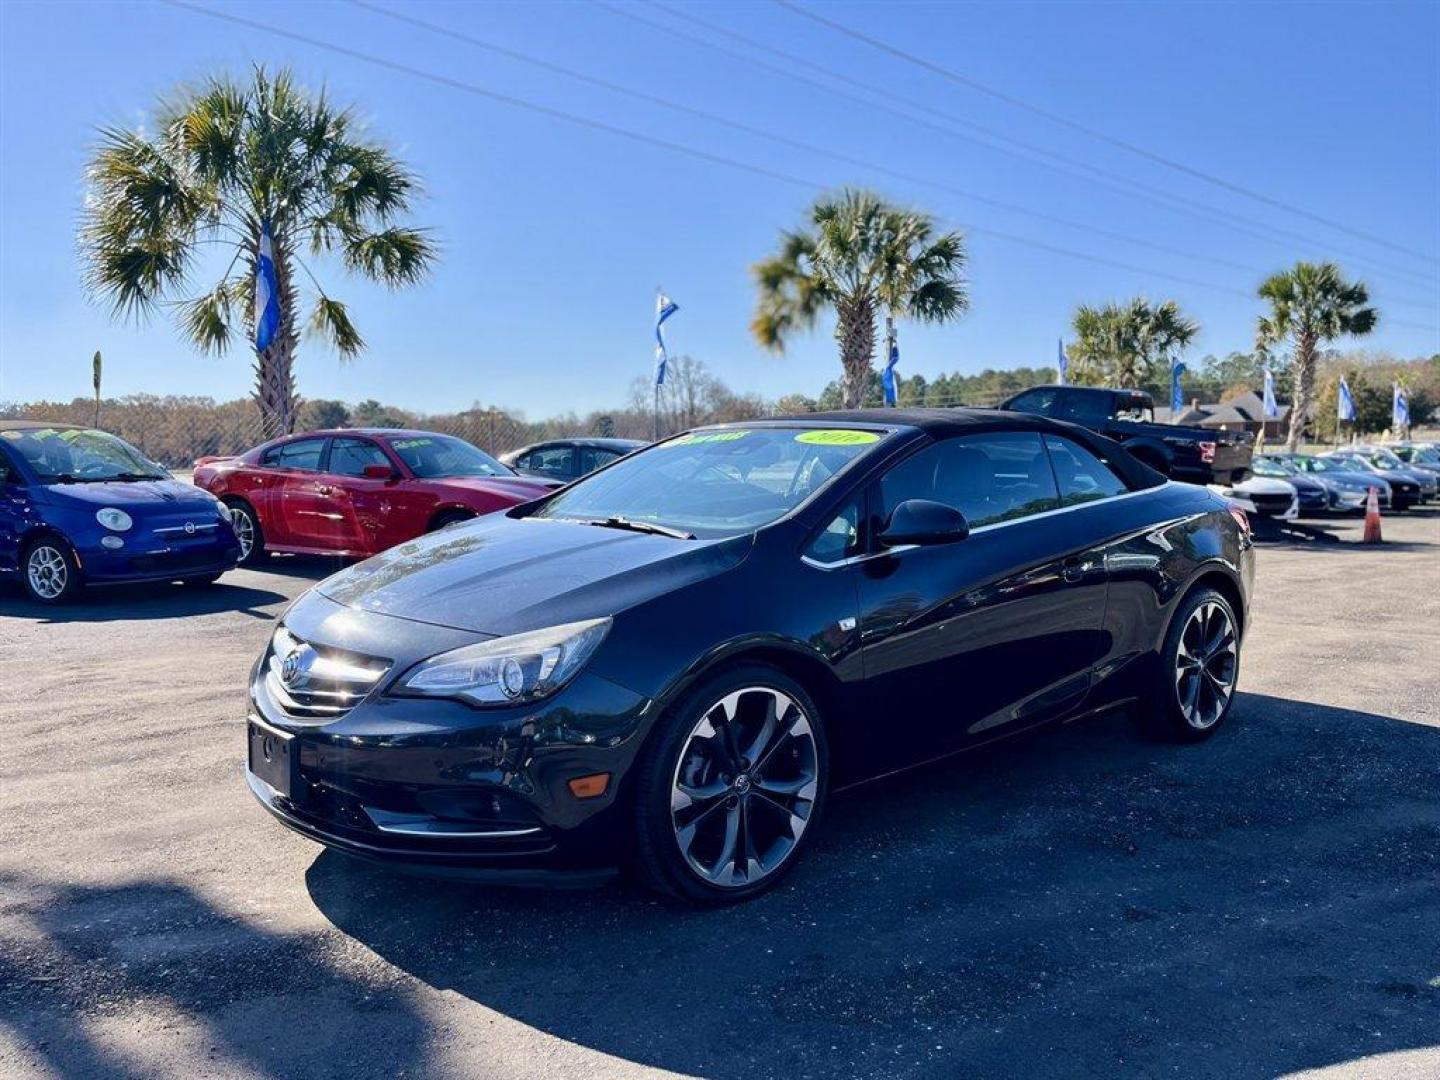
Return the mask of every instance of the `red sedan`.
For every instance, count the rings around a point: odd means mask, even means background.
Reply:
[[[254,563],[269,551],[366,557],[454,522],[526,502],[560,486],[555,481],[517,476],[513,471],[462,439],[430,432],[387,429],[348,429],[305,433],[273,440],[236,457],[205,457],[197,460],[193,481],[231,507],[244,563]]]

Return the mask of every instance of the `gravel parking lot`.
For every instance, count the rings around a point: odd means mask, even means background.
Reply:
[[[294,560],[226,576],[213,590],[126,589],[53,613],[0,594],[0,1075],[147,1076],[789,1077],[1440,1076],[1440,511],[1386,518],[1386,545],[1280,543],[1263,548],[1237,706],[1227,729],[1202,747],[1149,744],[1118,714],[1042,734],[836,800],[823,840],[784,888],[747,906],[702,913],[674,909],[622,884],[585,893],[508,892],[395,876],[345,860],[279,828],[254,804],[242,781],[244,677],[280,609],[330,567]],[[1358,521],[1328,526],[1355,542]]]

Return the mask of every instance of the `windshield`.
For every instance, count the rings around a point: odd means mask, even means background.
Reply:
[[[1390,469],[1403,469],[1404,463],[1395,455],[1387,451],[1374,451],[1369,456],[1371,461],[1379,467]]]
[[[1405,447],[1395,451],[1407,461],[1420,462],[1428,464],[1440,464],[1440,452],[1428,447]]]
[[[778,519],[823,487],[847,465],[869,451],[886,436],[876,431],[787,427],[694,431],[626,458],[564,490],[537,513],[537,517],[598,523],[635,522],[662,526],[699,537],[726,537],[751,531]]]
[[[171,478],[165,469],[147,458],[136,448],[114,436],[98,430],[45,428],[0,432],[0,436],[24,459],[36,473],[41,483],[124,481]]]
[[[1253,470],[1257,475],[1272,477],[1284,477],[1292,475],[1298,472],[1297,468],[1285,462],[1276,459],[1256,458],[1252,464]]]
[[[424,435],[389,439],[389,445],[418,478],[514,476],[514,472],[471,444],[458,438],[442,435]]]

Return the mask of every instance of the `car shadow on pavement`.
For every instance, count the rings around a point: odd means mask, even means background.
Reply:
[[[76,600],[66,604],[48,605],[37,603],[15,588],[0,592],[0,616],[12,616],[44,623],[102,622],[173,619],[232,611],[267,620],[275,618],[275,606],[287,603],[290,598],[281,592],[230,584],[223,580],[203,588],[174,583],[114,586],[88,589]]]
[[[779,890],[748,904],[710,911],[682,910],[621,885],[590,893],[511,892],[399,876],[327,851],[306,872],[310,896],[334,925],[405,973],[565,1040],[635,1063],[724,1080],[768,1076],[1265,1076],[1417,1048],[1440,1056],[1440,907],[1434,900],[1440,861],[1440,732],[1402,719],[1242,693],[1227,729],[1200,746],[1165,746],[1138,737],[1122,713],[1036,735],[838,797],[808,859]]]
[[[402,1075],[415,1070],[428,1051],[430,1029],[390,978],[384,987],[337,962],[339,933],[281,936],[221,912],[184,884],[149,880],[112,886],[66,886],[0,872],[0,916],[23,929],[0,937],[0,1029],[23,1056],[12,1074],[0,1054],[0,1074],[16,1075],[26,1060],[52,1076],[126,1079],[167,1075],[211,1075],[306,1076]],[[386,1008],[377,1015],[373,1002],[383,992]],[[200,1062],[181,1063],[180,1056],[196,1055]]]

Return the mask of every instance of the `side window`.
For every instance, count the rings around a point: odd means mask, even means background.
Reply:
[[[585,475],[607,465],[620,456],[618,452],[604,448],[594,447],[580,447],[579,452],[579,475]]]
[[[12,463],[4,450],[0,450],[0,484],[20,483],[22,478],[17,469]]]
[[[1103,462],[1087,449],[1068,439],[1046,434],[1045,441],[1054,469],[1062,503],[1067,506],[1123,494],[1127,489],[1122,480]]]
[[[804,555],[817,562],[829,564],[838,562],[860,553],[860,527],[863,496],[858,495],[851,498],[820,532],[811,541],[805,550]]]
[[[266,453],[265,462],[279,468],[306,471],[319,471],[325,439],[301,439],[280,445]]]
[[[962,511],[972,529],[1057,508],[1061,505],[1054,478],[1038,433],[1000,433],[952,438],[929,447],[891,469],[879,482],[879,503],[882,520],[887,520],[896,505],[908,499],[927,499],[944,503]]]
[[[379,446],[370,440],[354,438],[335,438],[332,442],[327,472],[334,474],[356,477],[362,477],[366,465],[382,465],[389,468],[393,465]]]
[[[1013,399],[1009,407],[1013,410],[1044,415],[1050,415],[1053,411],[1058,391],[1053,388],[1041,388],[1026,392]]]
[[[1111,396],[1104,391],[1086,390],[1067,390],[1060,392],[1056,407],[1052,414],[1058,418],[1076,423],[1082,426],[1092,427],[1102,425],[1110,418]]]
[[[570,479],[574,474],[574,448],[566,445],[538,449],[529,453],[527,467],[535,472],[561,479]]]

